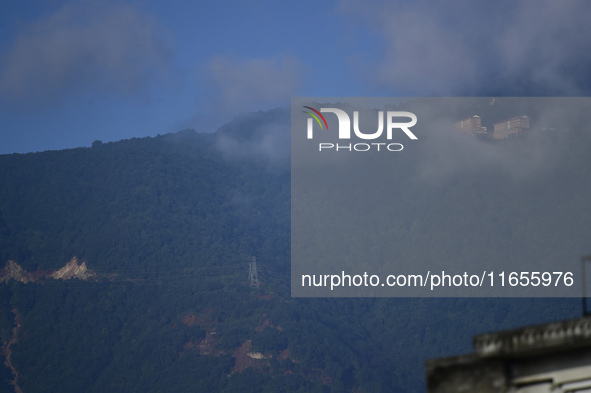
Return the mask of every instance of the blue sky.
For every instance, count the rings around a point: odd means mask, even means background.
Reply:
[[[579,1],[496,1],[474,2],[466,0],[434,1],[367,1],[353,0],[285,2],[258,0],[247,2],[37,0],[28,2],[3,2],[0,6],[0,153],[27,152],[89,146],[95,140],[109,141],[174,132],[187,128],[210,132],[241,112],[288,105],[292,96],[365,96],[588,95],[591,90],[591,3]]]

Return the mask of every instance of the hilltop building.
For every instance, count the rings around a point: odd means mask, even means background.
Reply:
[[[477,115],[472,116],[474,117],[467,118],[460,121],[455,124],[456,128],[461,131],[465,133],[474,135],[479,134],[485,134],[487,131],[486,127],[482,127],[481,117]]]
[[[493,139],[503,139],[508,137],[511,135],[518,134],[525,130],[528,130],[530,126],[529,123],[529,116],[517,116],[494,124]]]
[[[591,392],[591,316],[577,319],[476,336],[472,341],[476,353],[454,357],[428,360],[426,364],[428,393],[457,393],[461,392],[496,393],[542,393]]]

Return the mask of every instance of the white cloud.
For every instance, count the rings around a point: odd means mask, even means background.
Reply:
[[[102,92],[115,92],[123,94],[139,94],[152,77],[167,71],[170,53],[166,32],[153,18],[142,13],[131,5],[110,2],[81,1],[66,4],[54,13],[46,16],[29,25],[18,35],[11,48],[2,59],[0,79],[0,94],[13,103],[25,104],[54,102],[73,92],[90,89]]]
[[[397,2],[344,0],[340,4],[340,10],[356,22],[361,21],[375,31],[383,44],[378,63],[365,65],[374,73],[374,83],[409,94],[472,95],[575,95],[588,93],[591,89],[591,78],[588,69],[591,64],[591,53],[588,49],[591,39],[591,3],[572,0],[557,2],[549,0],[531,0],[484,2],[475,2],[466,0]]]
[[[230,122],[221,127],[218,131],[216,137],[216,147],[227,160],[246,160],[265,163],[269,168],[284,169],[290,162],[291,141],[290,122],[290,110],[286,108],[277,108],[265,112],[261,111],[242,114],[237,116]]]

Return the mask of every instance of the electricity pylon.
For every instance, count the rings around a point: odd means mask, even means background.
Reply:
[[[256,263],[256,258],[252,256],[250,264],[249,265],[249,276],[250,286],[253,287],[257,287],[261,284],[260,283],[258,279]]]

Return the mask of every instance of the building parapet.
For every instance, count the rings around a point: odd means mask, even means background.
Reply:
[[[497,333],[484,334],[474,337],[473,341],[473,345],[477,354],[484,357],[495,356],[513,356],[528,355],[542,352],[547,353],[557,349],[564,350],[573,347],[591,346],[591,318],[585,316],[585,318],[541,325]]]
[[[550,393],[584,391],[591,391],[591,316],[576,319],[544,324],[510,330],[478,335],[473,338],[475,353],[453,357],[428,360],[425,364],[427,375],[427,392],[432,393],[473,392],[485,393],[530,392]]]

